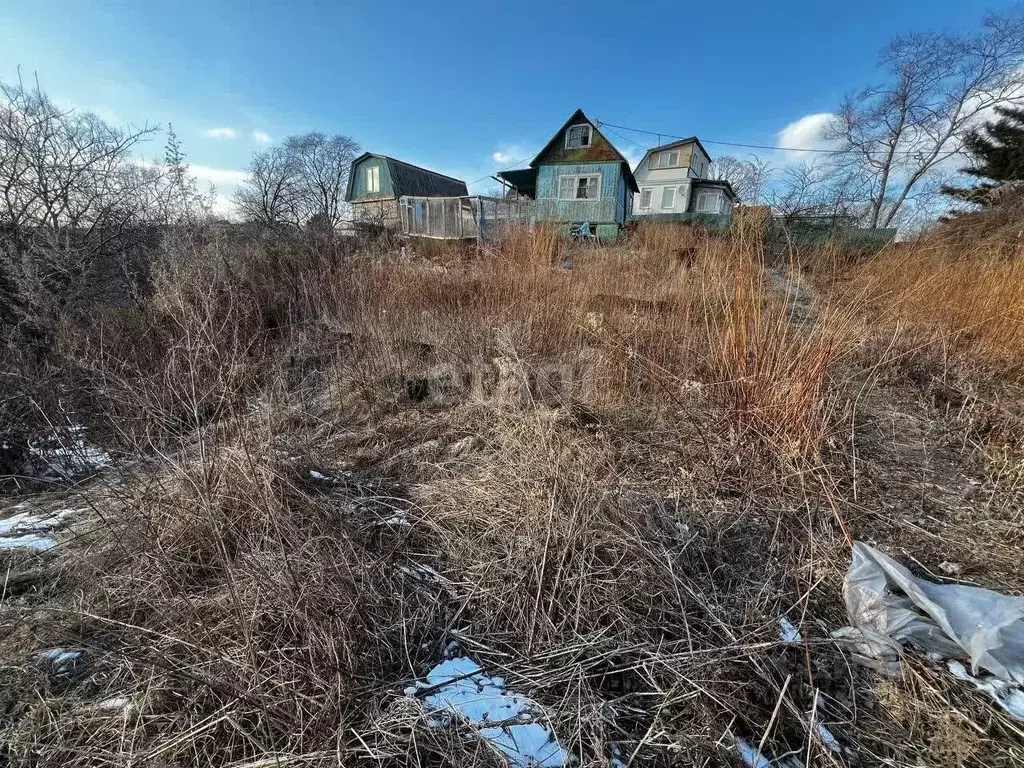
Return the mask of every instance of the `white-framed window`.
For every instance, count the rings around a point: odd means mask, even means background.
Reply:
[[[701,213],[711,213],[716,214],[720,212],[720,193],[716,191],[698,192],[696,208],[696,212]]]
[[[565,146],[566,149],[586,148],[591,146],[592,138],[592,127],[588,124],[577,124],[569,127],[566,133]]]
[[[372,193],[380,191],[379,166],[370,166],[365,169],[366,191]]]
[[[653,189],[649,188],[641,189],[639,205],[640,209],[650,209],[652,200]]]
[[[679,150],[666,150],[655,155],[653,168],[667,168],[678,167],[680,162],[680,154]]]
[[[676,191],[674,187],[665,187],[662,191],[661,209],[672,209],[675,204]]]
[[[559,177],[558,200],[578,200],[595,201],[600,200],[601,174],[582,174],[580,175],[564,175]]]

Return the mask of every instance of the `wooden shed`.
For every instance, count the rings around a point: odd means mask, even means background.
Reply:
[[[425,198],[464,197],[468,195],[466,182],[391,157],[365,152],[354,160],[350,170],[345,200],[352,205],[354,221],[397,227],[400,221],[399,199],[405,196]]]

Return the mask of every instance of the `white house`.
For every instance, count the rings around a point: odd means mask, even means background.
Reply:
[[[728,181],[708,179],[711,159],[696,136],[649,149],[634,172],[639,189],[634,198],[633,212],[634,218],[659,215],[702,214],[731,215],[737,198]]]

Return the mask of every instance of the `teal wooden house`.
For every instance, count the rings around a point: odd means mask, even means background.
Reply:
[[[600,238],[614,238],[631,215],[634,195],[639,189],[627,160],[598,129],[582,110],[576,110],[526,169],[499,172],[498,178],[524,196],[535,200],[536,219],[566,226],[588,223]]]

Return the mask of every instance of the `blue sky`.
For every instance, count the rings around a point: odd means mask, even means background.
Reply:
[[[878,49],[893,36],[911,31],[976,26],[987,10],[1003,10],[1013,3],[969,0],[871,0],[842,4],[817,1],[612,3],[605,0],[488,2],[291,2],[10,0],[0,5],[0,80],[37,74],[43,86],[60,104],[88,109],[119,124],[173,123],[199,177],[229,195],[253,151],[288,134],[314,130],[352,135],[367,150],[390,154],[473,182],[536,152],[577,106],[593,119],[703,139],[813,147],[820,120],[847,92],[873,81]],[[636,133],[607,134],[633,160],[652,139]],[[163,154],[160,141],[145,149],[152,158]],[[712,154],[745,153],[709,144]],[[472,189],[479,193],[495,185],[485,179]]]

